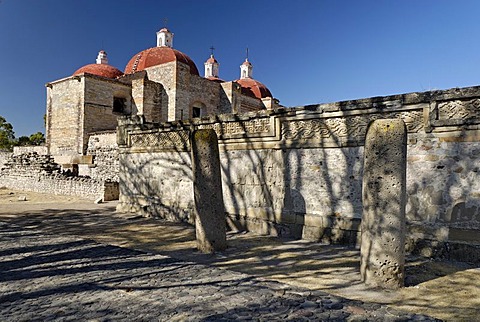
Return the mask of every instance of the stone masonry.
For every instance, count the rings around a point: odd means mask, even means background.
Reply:
[[[118,131],[120,158],[120,209],[136,211],[140,209],[146,214],[182,220],[191,221],[193,209],[192,177],[188,138],[192,129],[214,129],[219,139],[224,201],[229,224],[232,229],[243,229],[276,235],[284,235],[312,240],[358,244],[363,207],[361,192],[365,137],[368,124],[375,119],[402,119],[406,124],[408,139],[406,218],[407,222],[406,251],[424,255],[465,259],[465,253],[473,257],[467,260],[480,261],[480,206],[478,169],[480,145],[480,117],[477,106],[480,106],[480,87],[465,88],[390,96],[285,109],[267,110],[253,113],[221,115],[188,121],[153,124],[143,121],[141,117],[120,119]]]
[[[60,165],[54,162],[52,157],[48,155],[40,155],[33,152],[25,154],[11,156],[0,170],[0,187],[6,187],[12,189],[64,195],[73,195],[91,199],[115,200],[118,196],[118,185],[114,183],[98,181],[87,177],[78,177],[69,172],[62,172]]]
[[[0,168],[4,167],[3,166],[11,156],[13,152],[0,150]]]
[[[97,180],[102,181],[118,182],[119,161],[118,152],[118,147],[116,141],[116,131],[103,131],[101,132],[97,132],[90,134],[88,143],[87,156],[91,156],[92,160],[90,164],[79,165],[79,167],[83,167],[84,174],[89,176]]]

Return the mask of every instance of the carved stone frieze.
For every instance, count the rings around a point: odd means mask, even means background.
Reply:
[[[130,133],[130,147],[137,148],[152,148],[168,150],[187,150],[190,148],[189,135],[189,131],[172,131],[170,132],[164,132]]]
[[[408,112],[404,112],[396,113],[398,118],[400,118],[405,122],[407,130],[410,133],[416,133],[420,131],[424,128],[424,120],[423,111],[410,111]]]
[[[307,139],[328,140],[347,140],[360,141],[364,140],[367,128],[370,121],[378,119],[395,118],[401,118],[406,124],[408,131],[412,133],[420,131],[423,127],[423,115],[422,111],[406,111],[402,112],[379,114],[371,114],[354,116],[301,120],[284,121],[282,124],[282,138],[289,140]]]
[[[439,102],[437,107],[438,111],[437,118],[439,120],[443,120],[466,119],[464,120],[479,119],[480,121],[480,99],[476,98],[477,99],[465,100],[458,100],[443,102]]]
[[[258,119],[243,121],[225,122],[205,125],[201,125],[197,128],[202,129],[214,129],[217,135],[217,136],[225,138],[241,135],[250,135],[254,136],[260,134],[267,134],[273,132],[272,122],[270,118],[260,118]]]

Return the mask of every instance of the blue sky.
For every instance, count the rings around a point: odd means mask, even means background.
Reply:
[[[203,63],[209,56],[212,44],[216,49],[214,54],[220,64],[220,77],[226,80],[239,79],[239,66],[245,58],[245,47],[249,48],[249,59],[254,66],[253,77],[266,85],[284,106],[295,106],[385,95],[469,86],[480,84],[480,1],[404,0],[349,0],[244,0],[240,1],[208,0],[102,0],[0,0],[0,114],[13,124],[17,137],[43,130],[43,117],[45,110],[45,83],[68,76],[81,66],[94,62],[99,50],[104,49],[108,52],[110,64],[122,70],[133,55],[156,44],[155,32],[164,26],[163,19],[168,17],[168,27],[175,34],[174,47],[190,56],[203,75]]]

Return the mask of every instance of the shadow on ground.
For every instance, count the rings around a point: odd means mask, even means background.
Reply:
[[[201,254],[195,250],[195,228],[185,224],[175,224],[156,219],[142,217],[132,214],[115,214],[115,203],[94,205],[90,202],[74,202],[67,205],[41,204],[23,205],[19,207],[14,204],[0,205],[0,221],[6,221],[28,228],[37,229],[54,234],[73,235],[107,244],[159,253],[180,259],[219,267],[314,290],[322,290],[337,295],[353,299],[384,304],[400,309],[429,315],[446,320],[465,321],[472,321],[480,317],[480,269],[467,263],[439,262],[416,258],[408,258],[406,272],[406,281],[407,287],[397,292],[368,288],[360,282],[359,265],[359,250],[347,247],[327,245],[295,240],[282,240],[275,237],[259,236],[248,233],[228,233],[228,247],[226,251],[212,255]]]

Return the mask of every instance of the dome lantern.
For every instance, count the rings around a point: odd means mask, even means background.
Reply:
[[[252,78],[253,70],[253,66],[248,60],[248,58],[247,57],[240,67],[241,73],[240,79]]]
[[[175,35],[166,28],[163,28],[157,32],[157,47],[167,47],[172,48],[173,46],[173,35]]]
[[[82,67],[78,69],[74,72],[72,76],[75,76],[83,74],[89,74],[113,79],[123,75],[123,72],[112,66],[108,64],[107,53],[101,49],[98,54],[96,59],[96,63],[89,64]]]
[[[99,64],[107,64],[108,66],[108,62],[107,53],[103,50],[100,50],[96,59],[96,63]]]
[[[217,60],[216,60],[214,56],[213,51],[215,49],[212,45],[211,50],[211,54],[209,59],[204,63],[205,69],[205,73],[204,77],[207,78],[218,78],[219,72],[219,64]]]

